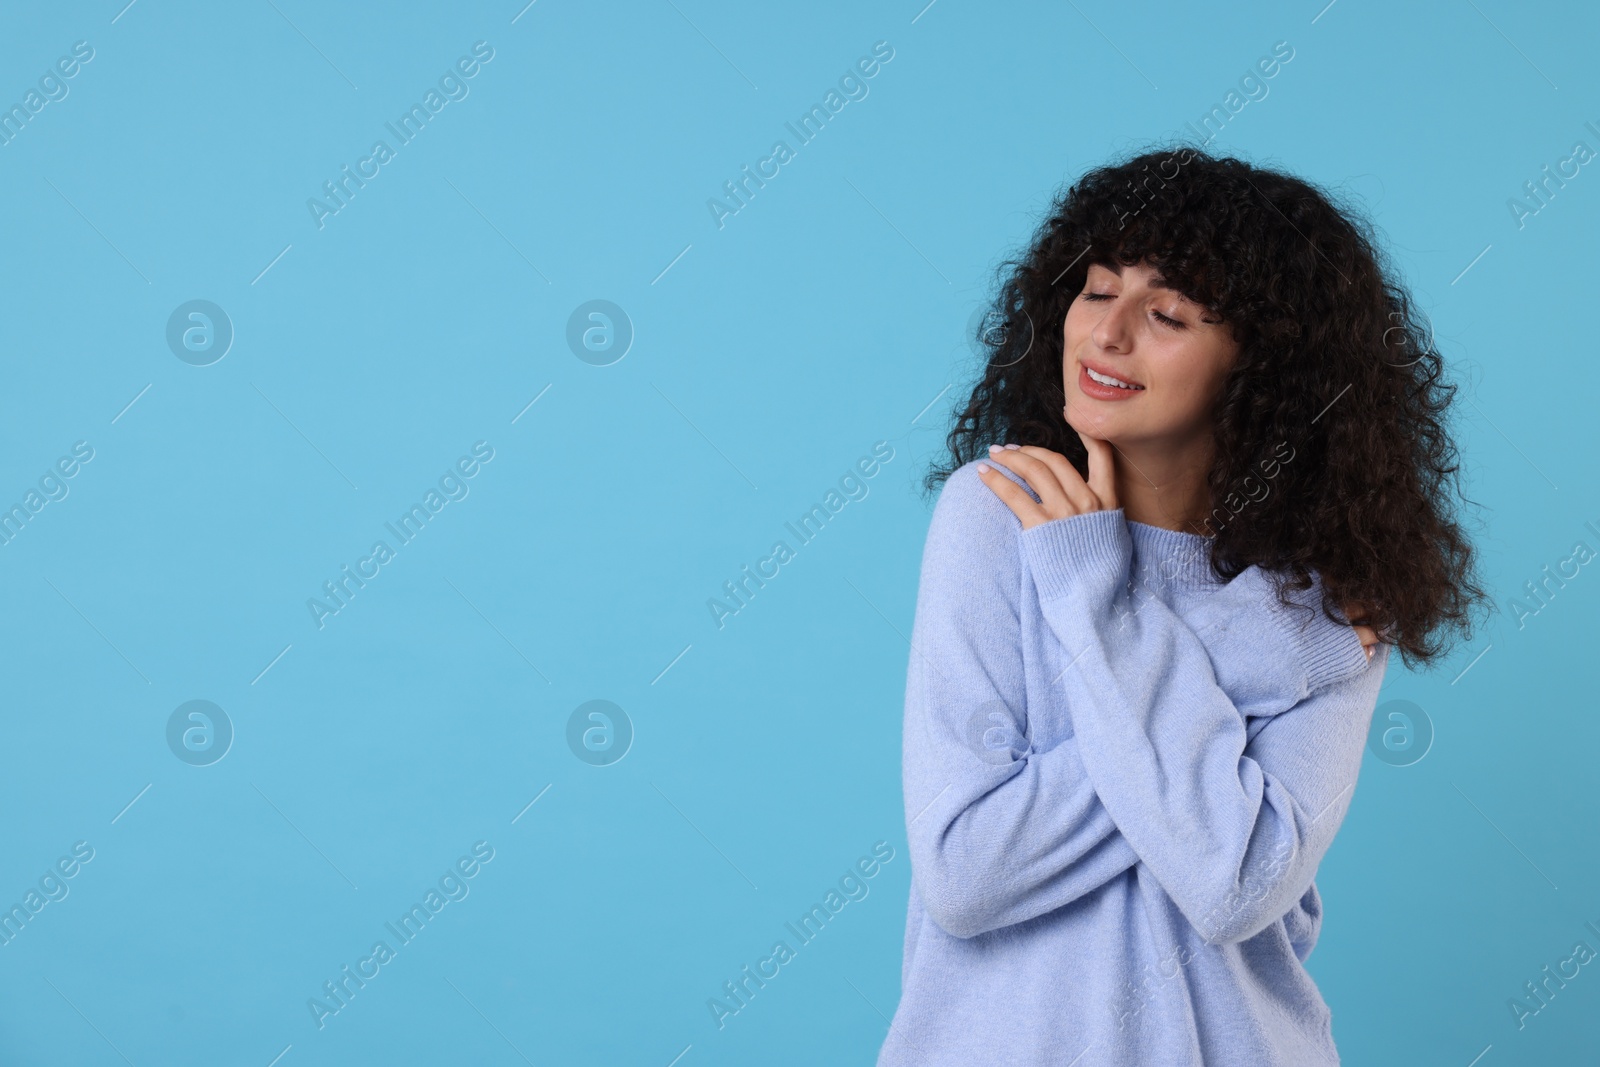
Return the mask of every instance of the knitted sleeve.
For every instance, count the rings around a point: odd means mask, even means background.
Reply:
[[[1143,863],[1206,942],[1219,944],[1243,941],[1289,913],[1304,896],[1350,802],[1389,648],[1381,644],[1369,663],[1353,629],[1320,613],[1321,582],[1291,597],[1315,609],[1309,612],[1281,608],[1265,573],[1254,567],[1227,584],[1230,594],[1190,618],[1214,645],[1220,640],[1250,656],[1214,658],[1195,630],[1155,596],[1130,601],[1131,540],[1121,508],[1055,519],[1020,534],[1044,617],[1073,665],[1061,676],[1080,758],[1104,808]],[[1237,676],[1242,697],[1230,696],[1218,674]]]

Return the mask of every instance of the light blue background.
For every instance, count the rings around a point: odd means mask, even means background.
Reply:
[[[1588,166],[1520,229],[1506,202],[1600,123],[1595,12],[1577,4],[1098,5],[935,2],[762,6],[705,0],[367,5],[99,1],[5,7],[0,102],[20,98],[79,39],[96,55],[0,154],[1,503],[10,506],[79,439],[96,455],[0,554],[6,666],[0,903],[16,901],[79,839],[96,855],[0,954],[0,1063],[36,1065],[452,1063],[871,1064],[896,1004],[908,878],[899,769],[904,672],[928,502],[916,488],[975,369],[962,330],[1058,186],[1112,154],[1184,132],[1282,39],[1295,55],[1210,145],[1326,183],[1374,214],[1463,386],[1457,425],[1487,578],[1503,614],[1432,674],[1390,674],[1383,695],[1423,706],[1438,734],[1422,762],[1395,768],[1369,755],[1351,813],[1318,878],[1329,916],[1311,964],[1349,1064],[1572,1063],[1600,1038],[1600,965],[1589,966],[1519,1032],[1506,1003],[1600,922],[1594,636],[1600,581],[1589,566],[1520,629],[1509,601],[1600,524],[1592,308],[1600,175]],[[705,1003],[881,839],[896,858],[720,1032]],[[321,631],[305,604],[480,439],[495,459]],[[305,1005],[479,839],[496,857],[321,1031]],[[881,439],[894,460],[720,632],[705,605]],[[320,231],[305,204],[481,39],[495,58]],[[720,231],[705,203],[775,141],[880,39],[894,59]],[[606,768],[580,763],[564,741],[568,714],[591,698],[617,702],[637,730],[627,757]],[[208,368],[181,363],[164,342],[168,315],[192,298],[222,305],[237,331],[230,353]],[[167,716],[193,698],[225,708],[237,735],[220,763],[186,766],[165,745]],[[591,298],[617,302],[637,329],[625,359],[597,368],[567,349],[567,316]]]

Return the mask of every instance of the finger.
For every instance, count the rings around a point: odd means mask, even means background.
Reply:
[[[978,467],[978,476],[1020,520],[1025,529],[1048,520],[1043,508],[1019,485],[996,468],[980,463]]]
[[[1039,446],[1021,446],[1019,451],[1043,464],[1054,475],[1074,513],[1083,513],[1101,509],[1101,504],[1070,460],[1061,454]]]
[[[1115,460],[1114,449],[1109,441],[1090,436],[1078,431],[1087,451],[1089,473],[1088,486],[1098,499],[1102,508],[1115,510],[1118,506],[1115,487]]]
[[[1075,507],[1052,469],[1036,457],[1026,454],[1026,449],[1000,449],[990,451],[989,460],[1006,467],[1021,476],[1040,497],[1045,511],[1049,516],[1058,517],[1076,513],[1079,509]]]

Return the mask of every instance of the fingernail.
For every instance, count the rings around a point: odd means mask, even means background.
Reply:
[[[992,453],[1002,450],[1003,446],[998,444],[991,444],[989,447],[989,451]]]
[[[1005,449],[1012,450],[1020,450],[1021,446],[1013,443],[1009,443],[1005,445]]]
[[[992,468],[987,463],[979,462],[976,469],[981,473],[988,473]]]

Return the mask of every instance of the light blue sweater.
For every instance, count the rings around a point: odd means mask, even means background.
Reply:
[[[908,672],[903,741],[903,779],[912,873],[899,1005],[877,1061],[880,1067],[1051,1065],[1055,1067],[1319,1067],[1338,1063],[1329,1011],[1304,966],[1320,931],[1322,912],[1313,877],[1351,802],[1371,717],[1389,656],[1380,643],[1369,662],[1354,629],[1305,610],[1278,606],[1269,574],[1253,566],[1226,584],[1210,576],[1208,538],[1126,520],[1121,508],[1071,516],[1027,529],[978,477],[973,462],[952,474],[937,501],[924,551]],[[1317,606],[1321,580],[1292,598]]]

